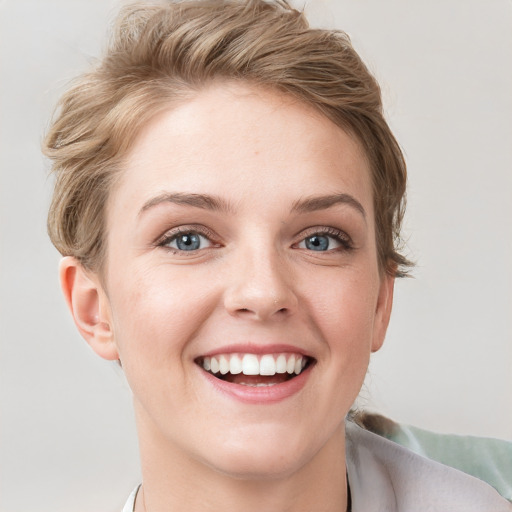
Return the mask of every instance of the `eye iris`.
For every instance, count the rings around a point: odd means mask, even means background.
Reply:
[[[187,233],[179,236],[176,240],[176,244],[178,249],[186,251],[197,250],[200,246],[200,239],[199,235],[191,233]]]
[[[315,251],[324,251],[328,249],[329,245],[329,238],[325,236],[314,235],[306,238],[305,243],[307,249]]]

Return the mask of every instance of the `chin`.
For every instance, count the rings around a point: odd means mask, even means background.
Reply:
[[[213,464],[209,464],[211,468],[217,472],[236,480],[255,481],[277,481],[287,478],[300,470],[304,464],[298,456],[278,456],[266,452],[255,455],[252,454],[244,457],[239,453],[232,457],[224,457],[222,461],[216,460]]]
[[[222,457],[217,457],[213,460],[203,461],[209,466],[218,472],[237,480],[250,480],[254,481],[275,480],[286,478],[299,471],[311,460],[320,449],[317,439],[306,440],[297,436],[291,436],[290,431],[286,429],[285,436],[281,436],[275,431],[266,435],[261,431],[258,435],[248,436],[246,442],[240,439],[234,440],[228,440],[219,447]]]

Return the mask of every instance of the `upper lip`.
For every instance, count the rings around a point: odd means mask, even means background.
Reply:
[[[292,353],[308,357],[312,357],[308,352],[303,349],[293,345],[287,344],[267,344],[245,343],[239,343],[237,344],[231,344],[218,347],[200,355],[200,357],[212,357],[220,354],[243,353],[260,355],[265,354]]]

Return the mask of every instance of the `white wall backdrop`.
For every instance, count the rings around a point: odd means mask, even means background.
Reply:
[[[388,117],[406,154],[410,173],[409,206],[406,228],[409,253],[418,263],[414,278],[397,283],[394,315],[385,346],[373,359],[360,403],[398,420],[438,431],[512,438],[512,30],[512,3],[508,0],[434,0],[427,2],[400,0],[310,0],[307,8],[314,23],[346,30],[382,85]],[[116,368],[94,356],[75,330],[61,297],[57,279],[58,255],[46,238],[45,219],[51,188],[47,164],[39,153],[40,141],[55,101],[70,79],[99,54],[108,23],[118,4],[112,0],[0,0],[0,398],[0,512],[118,511],[132,487],[139,481],[137,448],[129,392]]]

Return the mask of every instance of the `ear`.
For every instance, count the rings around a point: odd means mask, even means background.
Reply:
[[[381,279],[375,317],[373,339],[371,348],[372,352],[376,352],[382,347],[389,322],[392,309],[394,288],[395,277],[383,272]]]
[[[61,286],[67,303],[79,332],[97,354],[106,359],[111,360],[119,359],[119,355],[115,344],[108,298],[96,274],[87,270],[73,257],[64,257],[61,261],[59,271]]]

